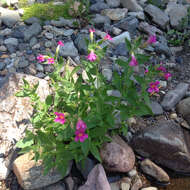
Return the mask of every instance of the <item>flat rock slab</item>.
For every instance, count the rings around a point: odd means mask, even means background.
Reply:
[[[31,159],[33,155],[30,152],[19,157],[14,161],[13,166],[13,170],[17,178],[20,185],[26,190],[31,190],[41,188],[57,182],[63,178],[63,177],[60,173],[55,170],[52,170],[46,175],[43,174],[43,168],[42,161],[38,161],[36,164],[35,161]],[[65,175],[68,175],[70,171],[72,165],[71,163],[68,167],[67,174]]]
[[[148,158],[159,164],[178,172],[190,174],[190,136],[189,131],[182,129],[179,125],[172,121],[163,121],[154,126],[145,129],[139,133],[135,136],[134,137],[131,142],[131,145],[136,152],[144,157]]]

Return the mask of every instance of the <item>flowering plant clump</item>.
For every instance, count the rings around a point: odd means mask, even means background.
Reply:
[[[77,66],[72,70],[69,69],[69,63],[64,61],[59,55],[59,49],[64,46],[63,42],[59,41],[55,52],[55,56],[39,55],[36,59],[41,63],[53,65],[54,71],[50,74],[51,86],[53,90],[52,94],[47,96],[45,102],[41,102],[36,92],[38,84],[32,87],[24,78],[24,83],[23,90],[16,95],[22,97],[29,96],[31,99],[34,111],[31,122],[34,127],[33,131],[27,131],[25,138],[17,143],[18,147],[22,148],[22,152],[34,151],[34,160],[42,159],[44,164],[44,172],[46,173],[52,168],[57,168],[64,176],[71,159],[77,162],[81,162],[85,160],[89,154],[93,155],[97,160],[101,161],[99,150],[103,143],[111,141],[110,135],[113,133],[127,133],[127,125],[126,120],[131,117],[137,116],[150,115],[152,111],[149,106],[149,96],[160,91],[159,81],[154,82],[155,76],[159,74],[163,76],[167,79],[171,76],[161,64],[155,67],[151,66],[145,69],[144,76],[135,71],[135,68],[149,60],[149,56],[138,53],[139,48],[144,47],[156,42],[156,36],[151,36],[143,45],[141,37],[137,39],[132,43],[126,38],[126,46],[130,53],[129,61],[124,61],[119,58],[116,62],[122,69],[122,73],[114,72],[113,80],[109,83],[100,72],[100,62],[105,56],[107,47],[101,48],[101,45],[106,41],[112,40],[112,37],[108,34],[97,43],[94,39],[94,29],[90,29],[90,41],[87,40],[88,46],[88,55],[81,65]],[[120,92],[121,96],[117,97],[108,95],[108,90],[116,90]],[[119,128],[116,128],[116,115],[119,110],[121,122]],[[82,70],[87,74],[84,79],[82,74],[78,74],[78,70]],[[77,74],[77,78],[73,77]]]

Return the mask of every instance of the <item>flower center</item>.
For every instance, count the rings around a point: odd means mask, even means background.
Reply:
[[[61,114],[60,119],[64,119],[64,115],[63,117]]]
[[[82,132],[81,134],[80,132],[78,136],[80,137],[83,136]]]

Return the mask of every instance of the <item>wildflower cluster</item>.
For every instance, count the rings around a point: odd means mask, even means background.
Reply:
[[[40,55],[36,58],[40,63],[49,64],[53,64],[54,70],[50,75],[51,83],[54,92],[46,98],[45,102],[41,102],[36,92],[38,84],[32,88],[28,82],[23,79],[24,83],[23,91],[16,94],[22,97],[29,96],[33,102],[35,110],[31,121],[35,131],[27,131],[25,138],[16,145],[21,148],[23,153],[32,150],[35,154],[35,160],[42,159],[45,167],[45,174],[50,169],[56,167],[64,176],[67,169],[69,161],[74,160],[77,162],[83,162],[89,154],[93,155],[97,160],[101,161],[99,150],[103,143],[111,141],[110,136],[113,133],[126,134],[128,126],[126,120],[131,117],[138,116],[151,115],[152,111],[149,106],[149,100],[150,94],[159,93],[160,83],[158,80],[154,81],[157,74],[161,74],[167,80],[171,75],[161,64],[155,67],[151,66],[146,68],[144,76],[140,76],[138,72],[134,72],[134,68],[139,67],[139,65],[149,61],[149,56],[138,53],[138,49],[156,43],[156,35],[150,36],[146,42],[142,44],[142,38],[136,39],[133,43],[126,38],[126,46],[130,53],[130,58],[126,61],[119,59],[115,61],[122,69],[122,74],[115,71],[112,81],[108,82],[100,72],[99,66],[102,59],[106,57],[106,47],[101,48],[101,45],[106,41],[112,40],[112,37],[107,33],[100,41],[96,42],[94,38],[95,29],[89,29],[90,41],[87,40],[88,48],[88,54],[82,64],[76,67],[71,71],[69,68],[69,62],[65,62],[59,56],[59,50],[64,44],[60,40],[56,49],[55,56]],[[116,90],[120,92],[121,97],[109,96],[107,92],[110,90]],[[119,129],[115,129],[116,121],[116,113],[120,112],[120,121]],[[79,70],[85,71],[87,77],[84,78],[82,74],[78,74]],[[78,76],[74,80],[74,74]],[[141,88],[136,88],[137,84]]]

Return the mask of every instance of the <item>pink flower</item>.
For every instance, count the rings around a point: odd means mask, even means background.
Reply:
[[[130,62],[129,65],[130,66],[137,66],[138,64],[138,63],[134,55],[132,53],[132,56],[130,57],[132,57]]]
[[[76,127],[77,130],[84,129],[84,131],[87,127],[84,121],[80,120],[78,120]]]
[[[65,123],[65,117],[64,113],[61,113],[55,112],[53,113],[57,116],[54,120],[54,122],[57,122],[63,124]]]
[[[148,92],[150,93],[159,92],[159,87],[158,87],[160,83],[161,82],[157,81],[155,82],[151,82],[149,85]]]
[[[104,36],[104,40],[112,40],[112,37],[107,33],[105,37]]]
[[[148,38],[147,43],[150,44],[156,43],[156,35],[152,35]]]
[[[81,130],[77,130],[75,131],[75,135],[76,135],[74,140],[77,142],[77,141],[84,142],[84,140],[88,138],[88,134],[86,134],[84,129],[79,129]]]
[[[146,67],[145,72],[145,74],[149,72],[149,71]]]
[[[40,62],[44,62],[45,60],[45,59],[44,55],[40,54],[37,56],[37,60]]]
[[[164,76],[165,79],[167,80],[172,76],[171,73],[165,73]]]
[[[64,45],[62,41],[58,41],[58,45],[63,47]]]
[[[91,29],[90,27],[89,31],[90,33],[94,33],[95,31],[95,29]]]
[[[97,56],[96,55],[92,50],[89,55],[87,57],[88,60],[92,62],[96,60]]]
[[[166,72],[166,68],[161,65],[156,69],[159,71],[161,71]]]
[[[54,64],[55,61],[54,58],[48,58],[48,64]]]

